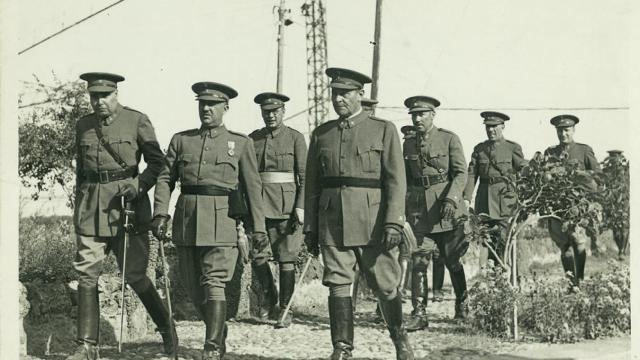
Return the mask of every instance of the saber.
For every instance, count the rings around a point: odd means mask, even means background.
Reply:
[[[307,271],[309,266],[312,259],[312,258],[313,257],[309,256],[306,262],[299,279],[286,307],[281,317],[280,322],[282,323],[287,315],[290,309],[290,308],[295,296],[299,289],[302,284],[303,278]]]
[[[165,277],[164,285],[165,289],[165,293],[167,298],[167,302],[170,321],[171,321],[171,325],[170,329],[171,333],[172,343],[175,344],[177,343],[176,338],[176,334],[174,330],[175,326],[173,318],[172,306],[170,292],[170,286],[169,267],[165,256],[163,239],[160,239],[159,250]],[[172,356],[174,360],[178,360],[177,349],[174,345]],[[164,239],[170,238],[169,234],[162,234]]]
[[[132,225],[129,220],[129,217],[135,213],[131,208],[131,202],[126,202],[124,196],[121,199],[121,205],[124,212],[124,233],[123,256],[121,276],[121,303],[120,334],[118,342],[118,352],[121,353],[122,351],[123,333],[124,323],[125,301],[125,295],[126,285],[125,281],[126,267],[127,250],[129,245],[129,233],[132,229]]]

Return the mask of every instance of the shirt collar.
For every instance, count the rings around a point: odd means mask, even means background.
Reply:
[[[351,128],[357,125],[363,121],[361,120],[363,120],[368,117],[368,113],[363,111],[362,106],[359,111],[352,115],[347,118],[340,120],[339,125],[342,129],[346,127]]]
[[[271,136],[271,138],[275,138],[279,136],[280,134],[284,132],[284,128],[285,126],[283,123],[280,127],[274,130],[272,130],[267,127],[265,127],[266,131],[266,134],[270,134]]]
[[[214,138],[223,133],[227,132],[227,130],[224,124],[219,125],[221,126],[215,127],[207,127],[201,126],[199,130],[199,134],[203,139],[206,135],[207,136],[211,138]]]
[[[116,108],[113,114],[110,116],[106,118],[99,118],[99,123],[100,121],[101,126],[108,126],[112,124],[118,116],[120,113],[123,105],[117,104]]]

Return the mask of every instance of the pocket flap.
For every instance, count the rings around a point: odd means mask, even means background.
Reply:
[[[229,208],[228,201],[228,197],[224,196],[222,197],[215,197],[215,201],[214,199],[215,204],[215,208],[216,210],[227,209]]]
[[[234,168],[238,167],[237,166],[237,159],[234,157],[225,153],[223,154],[218,155],[216,162],[217,164],[226,163],[230,165]]]
[[[179,155],[178,161],[189,162],[192,160],[192,154],[183,154]]]

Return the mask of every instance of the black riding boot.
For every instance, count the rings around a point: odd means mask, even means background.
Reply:
[[[428,321],[426,311],[428,288],[428,281],[427,274],[422,271],[412,271],[411,286],[411,301],[413,306],[413,310],[410,318],[406,325],[406,331],[417,331],[428,327]]]
[[[330,321],[331,337],[334,350],[329,360],[337,360],[350,359],[352,355],[354,334],[354,327],[352,305],[352,301],[351,297],[329,297],[328,300]]]
[[[170,317],[168,311],[158,293],[153,286],[149,286],[145,291],[138,293],[139,298],[157,327],[157,331],[161,334],[165,353],[170,355],[177,351],[178,345],[178,339],[174,323]]]
[[[414,358],[413,352],[409,342],[407,332],[403,324],[402,315],[402,300],[399,295],[391,300],[380,300],[379,304],[382,310],[383,315],[388,327],[392,341],[396,349],[396,356],[397,360],[413,360]]]
[[[563,254],[561,256],[561,260],[564,272],[572,282],[573,285],[577,285],[577,277],[575,260],[573,255],[567,256]],[[569,273],[572,275],[567,275],[567,273]]]
[[[451,272],[450,270],[450,274],[456,298],[455,303],[455,312],[454,319],[466,319],[468,314],[467,306],[466,302],[467,296],[467,292],[466,277],[463,266],[461,264],[458,270]]]
[[[275,319],[277,312],[278,293],[268,261],[260,265],[254,265],[253,268],[254,273],[257,277],[262,289],[262,301],[261,301],[258,318],[262,321],[266,321],[270,319]]]
[[[579,284],[584,278],[584,272],[586,263],[586,259],[587,255],[585,250],[580,251],[576,250],[575,253],[576,278],[576,285],[580,285]]]
[[[226,343],[225,343],[227,334],[226,317],[226,301],[215,300],[206,302],[205,315],[206,333],[202,360],[222,360],[226,351]]]
[[[79,345],[73,354],[66,358],[68,360],[94,360],[99,359],[98,347],[99,333],[99,310],[98,291],[97,286],[80,285],[78,287],[78,308],[77,329],[78,335],[76,341]]]
[[[436,258],[434,256],[433,263],[433,272],[432,276],[433,282],[433,302],[440,302],[444,300],[443,287],[445,272],[445,266],[443,261],[440,257]]]
[[[280,270],[280,314],[277,323],[275,324],[275,328],[285,328],[289,327],[292,321],[292,311],[290,307],[288,314],[283,321],[282,315],[290,301],[295,288],[295,270],[290,270],[284,271]]]

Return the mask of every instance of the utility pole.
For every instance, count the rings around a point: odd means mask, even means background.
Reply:
[[[280,0],[280,3],[278,7],[278,35],[277,40],[278,44],[277,61],[277,81],[276,88],[278,93],[282,93],[283,60],[284,38],[284,16],[286,11],[284,7],[285,5],[285,0]]]
[[[381,38],[381,20],[382,4],[382,0],[376,0],[376,10],[375,21],[373,59],[372,76],[371,98],[377,101],[378,91],[379,67],[380,60]]]
[[[305,17],[306,26],[307,74],[308,104],[308,123],[310,132],[317,126],[323,123],[327,118],[329,114],[329,106],[330,98],[327,77],[325,73],[327,66],[327,36],[325,15],[325,9],[322,0],[306,0],[301,7],[302,13]]]

